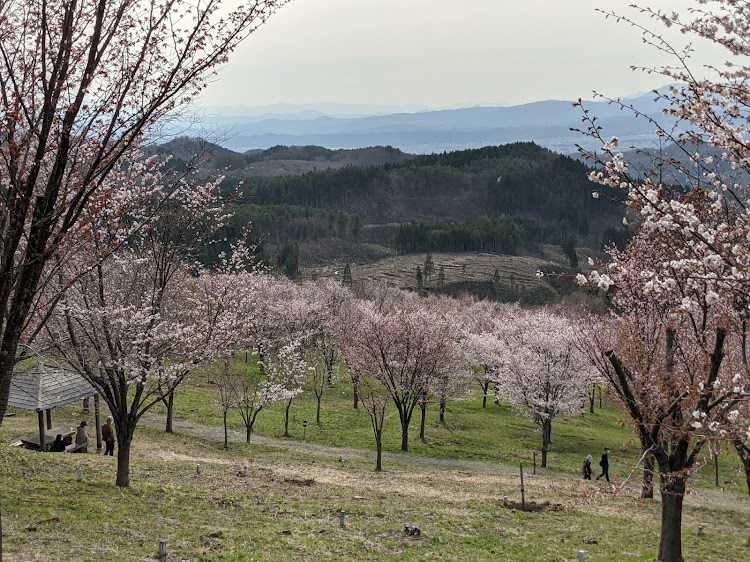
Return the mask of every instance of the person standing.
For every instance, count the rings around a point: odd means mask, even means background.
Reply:
[[[595,479],[598,480],[602,477],[605,477],[607,482],[611,481],[610,480],[608,470],[609,466],[608,459],[609,448],[605,447],[601,459],[599,463],[602,469],[602,473]]]
[[[112,424],[113,418],[112,416],[108,416],[105,424],[102,428],[102,437],[105,442],[105,450],[104,455],[114,456],[113,453],[115,445],[115,435],[114,428]]]
[[[87,444],[89,439],[86,428],[87,427],[87,423],[84,419],[77,428],[76,433],[75,442],[77,448],[80,452],[87,452]]]
[[[583,479],[591,480],[592,472],[592,464],[593,460],[591,455],[588,455],[585,460],[583,466]]]

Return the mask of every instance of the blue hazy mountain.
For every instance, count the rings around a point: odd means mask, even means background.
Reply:
[[[230,107],[209,109],[201,115],[199,126],[182,127],[181,134],[201,135],[206,130],[217,131],[220,145],[238,152],[281,145],[292,146],[316,145],[332,149],[349,149],[376,146],[391,146],[409,153],[432,153],[508,143],[518,141],[531,141],[560,153],[574,153],[576,144],[593,147],[598,145],[570,128],[585,128],[582,109],[569,101],[549,100],[508,107],[475,107],[455,109],[387,112],[392,108],[382,106],[322,104],[306,106],[282,105],[259,108]],[[654,126],[644,117],[635,118],[632,113],[615,104],[604,101],[584,102],[591,115],[596,115],[606,137],[617,134],[623,145],[646,146],[655,142]],[[652,92],[622,100],[644,114],[665,120]]]

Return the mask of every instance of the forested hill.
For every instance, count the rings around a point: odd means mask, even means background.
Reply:
[[[592,198],[592,185],[587,179],[588,168],[576,160],[553,153],[532,143],[516,143],[506,145],[416,157],[406,160],[378,165],[354,166],[276,177],[252,176],[235,169],[225,181],[224,188],[229,192],[241,183],[239,212],[244,220],[251,220],[277,242],[327,235],[313,224],[320,211],[337,213],[327,233],[338,236],[353,235],[365,224],[439,223],[444,225],[472,223],[483,217],[493,220],[503,217],[525,217],[550,232],[550,242],[555,243],[569,235],[601,238],[604,229],[621,221],[621,208],[603,198]],[[272,208],[277,210],[279,220],[274,219]]]
[[[605,197],[592,198],[593,185],[587,180],[588,169],[580,161],[551,152],[533,143],[518,143],[415,157],[389,147],[334,151],[319,147],[280,147],[241,154],[219,149],[207,162],[206,167],[227,174],[221,189],[232,201],[236,228],[252,222],[254,234],[262,240],[266,257],[283,263],[289,253],[299,252],[299,245],[325,246],[327,240],[338,239],[336,261],[362,261],[361,247],[377,245],[390,253],[435,252],[484,252],[502,254],[532,253],[538,244],[586,246],[598,252],[603,242],[622,236],[622,207]],[[359,259],[338,255],[348,247]],[[305,255],[295,255],[293,261],[305,262]],[[227,231],[230,241],[235,229]]]

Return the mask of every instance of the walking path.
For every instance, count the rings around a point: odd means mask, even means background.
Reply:
[[[431,468],[442,468],[455,470],[501,474],[516,474],[519,467],[494,464],[490,462],[486,462],[457,459],[441,459],[397,452],[383,451],[382,459]],[[287,439],[272,438],[253,434],[251,442],[281,448],[292,451],[308,452],[335,458],[370,460],[374,462],[376,457],[375,451],[334,447]],[[732,501],[732,494],[723,491],[703,488],[698,490],[692,489],[686,496],[686,502],[693,505],[717,508],[723,508],[742,513],[750,513],[750,503],[743,497],[738,496],[738,501]],[[175,416],[172,429],[176,432],[213,441],[223,441],[224,437],[223,427],[207,425]],[[147,412],[139,422],[143,426],[163,430],[165,423],[164,416]],[[537,468],[537,476],[553,476],[560,479],[577,480],[580,476]],[[245,442],[245,432],[230,429],[228,433],[230,441]],[[627,482],[626,487],[632,490],[640,490],[640,480]],[[530,475],[531,469],[526,466],[525,474]]]
[[[475,471],[495,473],[516,473],[519,468],[494,464],[487,462],[452,459],[441,459],[403,453],[382,451],[382,459],[423,466],[436,467],[467,471]],[[375,461],[376,451],[334,447],[288,439],[273,438],[252,434],[251,441],[255,443],[272,446],[294,451],[308,452],[337,458],[341,457],[345,459],[355,458]],[[223,427],[206,425],[176,416],[173,420],[173,431],[213,441],[223,441],[224,437]],[[156,414],[146,413],[138,424],[157,429],[163,429],[165,425],[164,417]],[[245,432],[230,429],[228,433],[229,441],[245,442]],[[537,468],[537,474],[550,474],[547,470]]]

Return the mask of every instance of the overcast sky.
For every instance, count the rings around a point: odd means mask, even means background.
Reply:
[[[664,85],[665,79],[629,70],[630,65],[648,65],[657,61],[654,50],[643,46],[638,31],[595,12],[595,8],[612,9],[625,14],[635,14],[626,6],[633,0],[295,0],[282,9],[236,50],[229,64],[204,94],[202,104],[210,106],[239,104],[253,106],[281,103],[338,103],[424,106],[432,108],[460,107],[476,105],[512,105],[546,99],[590,98],[592,89],[610,96],[625,96]],[[683,7],[690,3],[685,0],[650,0],[650,4],[666,9]]]

